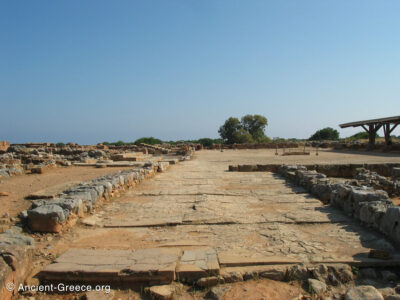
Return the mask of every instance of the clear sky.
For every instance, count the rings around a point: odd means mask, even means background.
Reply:
[[[338,129],[339,123],[387,116],[400,115],[400,1],[337,0],[293,1],[211,0],[115,0],[58,0],[40,1],[0,0],[0,139],[15,142],[41,141],[91,143],[120,140],[131,141],[143,136],[153,136],[166,140],[218,137],[217,129],[230,116],[240,117],[246,114],[262,114],[268,118],[269,124],[266,132],[269,137],[307,138],[318,129],[328,126]],[[348,136],[360,130],[354,129],[340,130],[341,136]],[[400,128],[393,133],[399,136]]]

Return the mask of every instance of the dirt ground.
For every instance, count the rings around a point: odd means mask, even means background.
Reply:
[[[336,164],[359,163],[400,163],[400,153],[396,152],[383,152],[361,151],[343,151],[324,149],[318,149],[318,156],[315,148],[306,148],[306,151],[310,152],[310,155],[294,155],[282,156],[283,149],[278,149],[278,155],[275,155],[276,151],[272,149],[246,150],[224,150],[224,152],[220,152],[219,150],[210,150],[202,151],[202,154],[213,159],[224,160],[224,154],[228,154],[225,161],[228,164],[283,164]],[[302,151],[304,148],[298,148],[294,149],[286,149],[285,152],[296,151]]]
[[[30,207],[30,201],[25,200],[25,197],[32,193],[48,188],[56,186],[59,186],[59,192],[62,192],[64,186],[70,183],[77,183],[95,178],[104,175],[117,172],[119,170],[128,169],[130,168],[106,168],[84,167],[60,167],[49,169],[43,174],[27,174],[0,179],[0,192],[4,192],[8,193],[8,196],[0,196],[0,217],[7,213],[11,217],[18,215],[18,213]]]
[[[281,282],[265,279],[258,280],[251,280],[244,282],[240,282],[224,285],[224,287],[228,287],[229,289],[219,300],[259,300],[263,299],[268,300],[286,300],[295,299],[300,295],[307,295],[298,282]],[[140,291],[124,290],[112,290],[109,294],[102,292],[91,292],[87,294],[89,299],[108,300],[128,300],[153,299],[144,290]],[[204,299],[209,290],[198,290],[185,286],[179,284],[175,284],[176,290],[174,297],[175,300],[197,300]],[[65,300],[86,299],[85,294],[81,293],[80,294],[70,295],[48,295],[40,294],[36,296],[35,300]]]

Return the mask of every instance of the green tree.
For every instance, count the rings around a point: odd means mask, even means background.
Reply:
[[[218,131],[221,137],[224,141],[225,143],[230,144],[236,143],[236,141],[237,135],[235,138],[235,136],[241,127],[241,123],[240,122],[237,118],[231,117],[230,118],[226,120],[224,124],[220,127]]]
[[[349,139],[359,140],[360,139],[369,139],[369,134],[367,132],[363,131],[364,132],[359,132],[349,137]],[[379,136],[376,132],[376,138],[380,137]]]
[[[243,128],[239,128],[233,135],[233,142],[236,143],[240,144],[245,143],[252,143],[253,141],[252,135],[246,130]]]
[[[111,143],[113,145],[118,146],[122,146],[126,144],[121,140],[119,140],[119,141]]]
[[[310,140],[338,140],[339,138],[339,132],[336,130],[330,127],[325,127],[327,128],[324,128],[315,132],[309,139]]]
[[[261,115],[251,115],[250,114],[243,116],[241,119],[241,123],[242,127],[245,131],[249,132],[252,138],[255,142],[262,142],[265,138],[265,129],[268,123],[267,118]]]
[[[138,139],[133,143],[136,145],[143,143],[151,145],[162,144],[163,142],[162,140],[152,137],[143,137]]]
[[[197,143],[201,144],[205,147],[210,147],[214,144],[214,140],[210,138],[202,138],[198,140],[197,139]]]

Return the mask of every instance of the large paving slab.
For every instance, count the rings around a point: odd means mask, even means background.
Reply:
[[[134,251],[126,250],[110,250],[72,249],[68,251],[55,260],[53,264],[48,265],[40,272],[39,277],[48,282],[57,281],[78,282],[91,284],[96,283],[120,284],[153,281],[162,283],[175,281],[175,270],[180,254],[180,250],[175,248],[158,248],[156,249],[139,249]]]

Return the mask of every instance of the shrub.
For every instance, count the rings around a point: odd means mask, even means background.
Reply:
[[[324,128],[315,132],[309,139],[310,140],[338,140],[339,138],[339,132],[336,130],[330,127],[325,127],[327,128]]]

